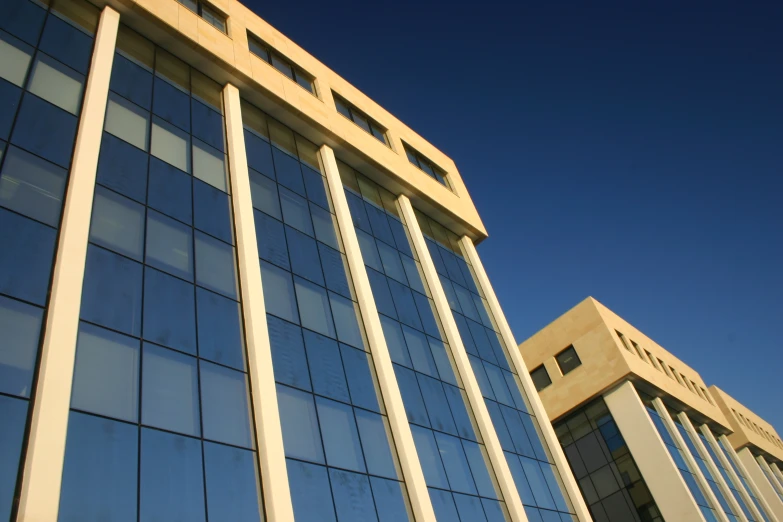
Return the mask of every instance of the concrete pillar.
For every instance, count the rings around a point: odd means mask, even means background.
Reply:
[[[607,406],[665,520],[670,521],[706,522],[700,510],[675,464],[641,400],[632,384],[627,381],[603,396]]]
[[[81,298],[99,153],[120,14],[106,6],[100,17],[81,113],[66,194],[54,268],[50,301],[44,329],[39,372],[32,409],[32,417],[23,474],[17,522],[57,522],[75,357]]]
[[[264,503],[268,520],[278,522],[294,522],[294,516],[288,480],[280,418],[272,362],[272,352],[268,331],[258,249],[257,245],[249,175],[246,154],[239,91],[235,86],[228,84],[223,91],[231,189],[237,244],[238,266],[247,351],[249,364],[248,371],[253,408],[258,460],[264,495]]]
[[[561,475],[565,489],[580,522],[590,522],[592,518],[551,423],[541,400],[530,376],[513,334],[472,240],[464,235],[459,241],[464,255],[471,265],[476,276],[477,284],[482,290],[487,301],[491,312],[494,317],[510,358],[509,364],[516,370],[522,384],[522,392],[527,398],[531,406],[532,412],[538,419],[545,443],[549,450],[553,460]]]
[[[678,415],[679,420],[685,428],[693,444],[696,448],[699,455],[704,461],[711,475],[730,507],[732,511],[740,521],[748,522],[741,507],[735,498],[729,486],[725,481],[716,464],[704,445],[695,428],[686,414],[681,412]]]
[[[429,288],[459,375],[463,383],[468,401],[473,412],[478,429],[483,439],[491,466],[494,472],[511,518],[512,522],[527,522],[527,517],[499,440],[471,365],[434,264],[422,232],[409,199],[402,194],[398,199],[402,215],[411,237],[412,246],[421,264],[426,283]]]
[[[783,499],[783,486],[778,480],[771,468],[768,462],[761,456],[757,456],[756,459],[759,465],[773,487],[776,491],[779,496]]]
[[[747,476],[752,479],[757,489],[760,494],[759,498],[764,500],[769,507],[771,511],[777,519],[783,521],[783,504],[777,492],[764,474],[759,464],[748,448],[746,447],[736,452],[738,459],[742,464]]]
[[[770,466],[773,472],[781,484],[783,485],[783,473],[777,464],[773,462]]]
[[[394,443],[396,447],[402,472],[408,491],[415,520],[419,522],[435,522],[435,515],[432,505],[395,374],[364,263],[333,150],[324,144],[319,151],[319,160],[326,177],[359,306],[373,359],[381,393],[385,404]]]

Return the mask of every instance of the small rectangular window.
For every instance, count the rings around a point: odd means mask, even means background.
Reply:
[[[658,362],[660,367],[666,374],[668,376],[671,378],[672,376],[668,367],[661,359],[657,359]]]
[[[337,94],[333,92],[333,95],[338,112],[345,117],[352,121],[366,132],[388,147],[390,147],[386,131],[381,125]]]
[[[660,371],[660,366],[659,368],[656,358],[649,351],[645,349],[644,351],[652,365],[657,369]]]
[[[691,389],[691,391],[693,391],[687,378],[687,377],[684,376],[684,374],[680,374],[681,379],[681,383],[687,388]]]
[[[684,386],[684,385],[678,373],[672,366],[669,367],[676,380],[682,385]]]
[[[563,351],[556,355],[556,360],[563,375],[565,375],[578,367],[582,364],[580,359],[572,344]]]
[[[403,142],[403,145],[409,162],[424,172],[429,176],[435,179],[440,183],[453,191],[444,171],[438,167],[430,160],[414,149],[407,144]]]
[[[548,386],[552,383],[551,379],[545,367],[542,365],[530,372],[531,378],[537,390],[540,391]]]
[[[643,360],[645,360],[645,358],[642,351],[638,345],[637,343],[632,340],[630,341],[637,355]]]
[[[616,333],[618,337],[621,341],[623,345],[629,352],[633,353],[633,352],[626,338],[622,333],[617,330],[615,330]]]
[[[254,35],[248,32],[248,41],[249,49],[252,53],[272,66],[288,78],[315,96],[316,94],[313,77],[289,60]]]
[[[221,12],[208,4],[200,0],[176,0],[182,5],[186,7],[195,13],[211,25],[225,34],[227,34],[227,19]]]

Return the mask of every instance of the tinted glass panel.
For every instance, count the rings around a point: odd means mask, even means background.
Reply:
[[[29,397],[31,392],[32,378],[37,357],[43,310],[39,308],[15,300],[0,296],[0,331],[2,335],[0,339],[0,392],[6,393],[23,397]]]

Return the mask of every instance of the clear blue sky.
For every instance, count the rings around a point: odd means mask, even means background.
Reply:
[[[244,0],[257,13],[425,137],[455,160],[491,236],[478,248],[518,341],[524,340],[590,294],[700,372],[707,383],[719,385],[783,431],[783,107],[783,2],[762,2],[625,2],[514,2],[495,0],[465,3],[319,1],[271,2]]]

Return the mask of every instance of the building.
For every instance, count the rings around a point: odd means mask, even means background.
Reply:
[[[488,235],[452,160],[235,0],[2,0],[0,36],[0,522],[145,521],[438,521],[589,522],[591,518],[473,245]]]
[[[756,521],[783,521],[783,504],[780,497],[781,442],[774,429],[714,386],[709,389],[698,373],[593,298],[587,298],[523,343],[519,347],[585,499],[596,522],[654,521]]]

